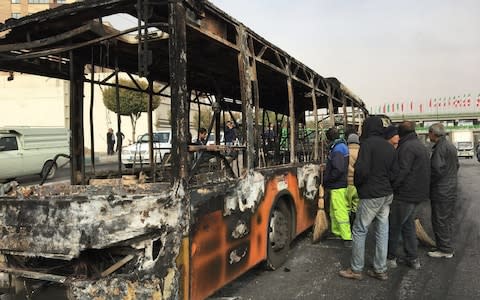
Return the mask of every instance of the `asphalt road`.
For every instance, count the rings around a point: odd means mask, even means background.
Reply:
[[[480,299],[480,288],[478,284],[480,268],[480,163],[475,160],[460,160],[457,214],[457,222],[455,228],[455,256],[451,259],[432,259],[425,254],[429,250],[423,246],[419,246],[419,256],[422,266],[421,270],[414,270],[402,265],[395,269],[389,270],[389,280],[381,281],[366,276],[362,281],[355,281],[339,277],[338,271],[349,266],[350,250],[343,247],[340,241],[327,240],[317,244],[311,244],[311,232],[306,233],[294,242],[289,258],[284,267],[275,271],[265,271],[260,267],[253,269],[216,293],[211,299],[354,299]],[[366,255],[366,269],[372,266],[373,247],[373,235],[369,234]],[[422,217],[425,228],[430,232],[428,204]]]

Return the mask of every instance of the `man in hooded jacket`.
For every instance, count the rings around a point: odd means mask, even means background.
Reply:
[[[353,241],[350,268],[339,272],[340,276],[351,279],[362,279],[362,274],[364,266],[365,243],[369,225],[375,220],[376,238],[375,254],[373,262],[373,270],[369,270],[367,274],[380,280],[384,280],[388,279],[386,261],[387,257],[388,239],[388,218],[390,205],[393,199],[393,190],[391,184],[395,158],[395,149],[383,136],[384,129],[382,119],[376,116],[372,116],[367,118],[364,122],[360,149],[357,161],[355,165],[354,182],[360,198],[360,203],[357,212],[353,227],[352,234]]]
[[[400,239],[400,235],[402,236],[405,255],[405,264],[413,269],[417,269],[421,268],[417,253],[417,240],[414,221],[415,217],[415,211],[418,204],[429,199],[430,173],[430,161],[429,152],[423,143],[419,140],[415,131],[415,122],[406,121],[398,126],[398,133],[400,137],[398,148],[396,149],[397,161],[393,185],[394,191],[394,198],[391,208],[389,220],[388,258],[387,265],[391,268],[397,267],[397,249]]]

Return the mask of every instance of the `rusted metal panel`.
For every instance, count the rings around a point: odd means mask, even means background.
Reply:
[[[188,121],[189,99],[189,95],[187,87],[187,62],[186,27],[186,13],[181,1],[169,1],[169,54],[170,76],[170,83],[172,103],[171,108],[172,128],[172,150],[173,176],[176,178],[188,179],[187,164],[187,158],[188,154],[187,147],[187,134],[189,131]]]
[[[237,44],[240,48],[240,52],[238,55],[238,63],[240,87],[240,91],[242,103],[242,110],[243,124],[247,125],[242,127],[242,135],[247,144],[246,158],[246,168],[250,170],[254,168],[254,148],[255,140],[253,134],[247,134],[247,132],[254,132],[253,127],[253,112],[252,108],[253,102],[253,98],[251,82],[252,79],[248,48],[247,33],[244,26],[240,25],[237,29]]]
[[[78,56],[76,58],[74,52],[72,49],[70,52],[70,99],[70,131],[71,133],[70,148],[71,183],[75,185],[80,184],[85,184],[84,145],[84,138],[83,134],[84,130],[83,118],[84,100],[83,93],[84,95],[84,69],[85,63],[80,60]]]
[[[293,89],[291,76],[289,70],[289,75],[287,79],[288,99],[289,114],[290,138],[290,145],[289,149],[290,153],[290,163],[294,163],[296,159],[296,139],[297,137],[295,129],[296,125],[295,114],[295,102]]]

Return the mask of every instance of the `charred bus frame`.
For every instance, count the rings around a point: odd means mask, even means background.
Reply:
[[[88,0],[62,6],[15,20],[9,20],[0,27],[0,70],[32,74],[68,80],[70,84],[71,184],[54,184],[18,189],[0,198],[0,218],[3,234],[0,251],[8,261],[0,270],[20,278],[60,283],[66,287],[71,298],[118,297],[122,296],[203,299],[262,260],[274,269],[284,262],[291,240],[311,226],[315,216],[321,162],[321,133],[316,129],[308,150],[299,150],[300,124],[306,125],[308,110],[315,125],[355,124],[368,113],[362,101],[334,78],[324,78],[207,1],[179,0],[160,1],[128,0]],[[171,100],[172,157],[169,163],[156,168],[152,157],[147,183],[122,179],[121,152],[119,156],[118,178],[104,180],[100,173],[85,167],[84,142],[84,82],[106,85],[130,89],[141,90],[150,95],[149,134],[153,132],[152,95],[167,95]],[[212,120],[210,130],[215,129],[216,145],[190,146],[190,112],[192,105],[199,105],[202,99],[211,99]],[[281,148],[277,142],[269,159],[264,159],[262,131],[265,110],[287,119],[287,145]],[[240,146],[220,145],[221,113],[241,112]],[[119,32],[103,23],[103,17],[120,13],[128,14],[138,19],[137,27]],[[149,84],[146,90],[118,86],[120,71],[136,82],[142,76]],[[192,153],[205,151],[218,158],[213,167],[205,169],[193,160]],[[225,154],[229,151],[237,151],[240,168],[234,171]],[[92,163],[94,159],[92,112],[95,100],[93,92],[90,101],[90,137],[92,141]],[[93,79],[97,68],[109,69],[113,72],[102,81]],[[137,33],[134,41],[124,36],[130,32]],[[122,124],[117,116],[118,132]],[[322,119],[318,112],[328,115]],[[277,124],[277,141],[280,134]]]

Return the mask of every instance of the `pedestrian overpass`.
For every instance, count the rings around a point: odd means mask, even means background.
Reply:
[[[419,135],[424,137],[425,141],[427,138],[428,128],[431,124],[439,122],[443,123],[446,129],[449,134],[456,131],[472,131],[474,138],[474,145],[477,145],[480,141],[480,111],[470,111],[468,112],[446,113],[428,112],[420,114],[419,113],[403,114],[393,114],[389,116],[394,124],[398,124],[405,120],[416,122],[417,126],[416,130]]]

